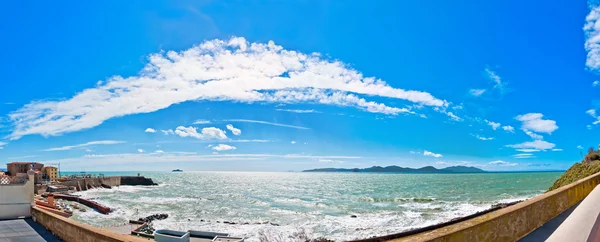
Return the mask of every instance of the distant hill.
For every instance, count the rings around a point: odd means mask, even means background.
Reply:
[[[420,168],[410,168],[395,166],[390,166],[384,167],[378,166],[374,166],[369,168],[321,168],[317,169],[305,170],[302,172],[363,172],[386,173],[419,173],[423,174],[434,173],[482,173],[487,171],[485,171],[475,167],[459,166],[455,166],[447,167],[442,169],[438,169],[432,166],[427,166]]]

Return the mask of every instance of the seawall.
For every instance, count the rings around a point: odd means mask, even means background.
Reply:
[[[148,242],[149,240],[128,235],[123,235],[107,230],[76,222],[76,221],[56,215],[36,207],[32,207],[31,211],[34,221],[40,224],[58,237],[67,242],[93,241],[96,242]]]
[[[134,186],[141,185],[156,185],[151,178],[147,178],[142,176],[113,176],[109,177],[104,177],[82,178],[76,178],[66,181],[60,182],[59,185],[70,186],[75,187],[79,191],[83,191],[94,188],[105,187],[110,187],[124,185],[130,185]]]
[[[462,241],[466,242],[475,241],[516,241],[538,228],[550,220],[584,199],[596,186],[600,184],[600,172],[578,181],[574,183],[535,197],[523,202],[455,224],[428,231],[405,237],[391,235],[375,238],[360,240],[361,241],[434,241],[438,242],[455,241]]]

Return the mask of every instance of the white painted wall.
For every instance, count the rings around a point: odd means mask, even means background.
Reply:
[[[30,211],[31,207],[34,202],[34,176],[28,173],[28,181],[24,184],[18,184],[0,185],[0,220],[5,219],[9,219],[21,217],[31,217],[31,213]]]

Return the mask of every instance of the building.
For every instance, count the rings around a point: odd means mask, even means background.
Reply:
[[[29,166],[30,165],[34,166],[32,168],[35,172],[35,170],[40,171],[44,168],[44,164],[36,162],[13,162],[7,164],[7,171],[10,175],[11,176],[15,176],[20,173],[27,173]]]
[[[50,166],[46,166],[44,167],[43,168],[43,172],[45,176],[45,178],[51,181],[55,181],[58,177],[58,170],[56,167]]]

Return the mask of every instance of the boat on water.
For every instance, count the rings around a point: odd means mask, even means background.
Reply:
[[[176,170],[172,170],[172,172],[183,172],[183,170],[179,169],[174,169]]]

